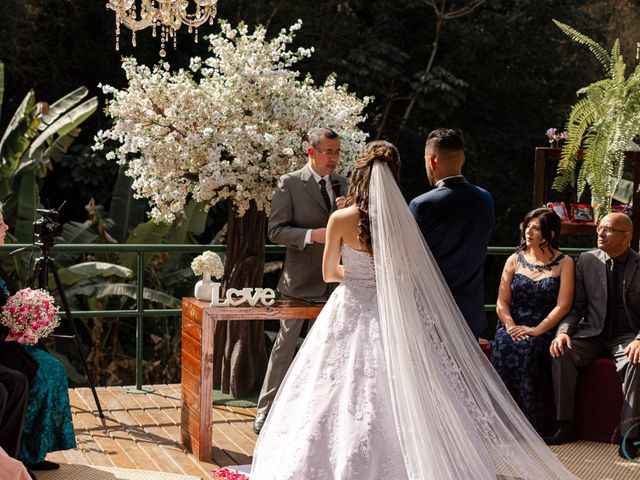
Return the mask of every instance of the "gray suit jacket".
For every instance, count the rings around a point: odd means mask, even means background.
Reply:
[[[571,310],[558,326],[557,334],[566,333],[573,338],[587,338],[596,336],[602,333],[605,323],[607,303],[607,282],[606,263],[608,256],[602,250],[598,249],[581,254],[578,260],[576,268],[574,301]],[[636,339],[640,339],[640,272],[640,255],[634,251],[630,250],[624,274],[624,283],[623,300],[630,324],[636,335]]]
[[[314,243],[305,245],[304,241],[307,230],[326,227],[331,212],[335,211],[335,203],[330,213],[326,207],[318,185],[309,166],[305,165],[302,169],[285,175],[280,178],[273,197],[268,224],[268,235],[271,242],[283,244],[287,247],[285,261],[278,288],[282,294],[294,297],[320,297],[328,294],[328,285],[322,280],[322,260],[325,244]],[[340,184],[340,190],[337,196],[346,194],[348,181],[345,177],[332,173],[330,182]]]

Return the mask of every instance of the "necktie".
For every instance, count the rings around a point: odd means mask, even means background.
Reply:
[[[606,263],[607,279],[607,311],[604,332],[609,336],[611,335],[614,319],[613,320],[615,306],[617,285],[616,284],[616,279],[613,259],[610,258]]]
[[[326,182],[324,178],[320,179],[319,183],[320,187],[320,191],[328,211],[330,212],[331,210],[331,202],[328,193],[326,189]]]

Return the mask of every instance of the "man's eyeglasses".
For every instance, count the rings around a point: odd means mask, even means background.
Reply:
[[[325,150],[317,148],[315,150],[320,153],[330,156],[339,156],[341,152],[341,150],[340,149],[334,150]]]
[[[597,233],[606,233],[604,234],[609,235],[615,232],[622,233],[626,233],[626,231],[625,230],[615,229],[612,228],[607,226],[598,226],[596,229]]]

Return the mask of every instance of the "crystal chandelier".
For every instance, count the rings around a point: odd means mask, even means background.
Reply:
[[[175,50],[177,44],[176,37],[177,31],[183,24],[187,26],[189,33],[194,33],[194,41],[198,42],[198,28],[208,21],[212,26],[216,13],[218,0],[108,0],[106,7],[114,11],[116,16],[116,50],[119,50],[120,25],[123,25],[132,30],[132,45],[136,47],[136,31],[151,27],[153,37],[157,37],[157,29],[160,30],[161,49],[158,54],[162,57],[166,56],[165,46],[172,42]]]

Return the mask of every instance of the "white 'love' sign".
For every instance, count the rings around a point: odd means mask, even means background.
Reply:
[[[218,283],[212,286],[212,295],[211,306],[237,306],[242,304],[248,302],[250,306],[255,306],[259,302],[266,306],[272,306],[275,300],[275,290],[268,288],[247,288],[239,289],[231,288],[227,290],[225,301],[220,301],[220,284]]]

